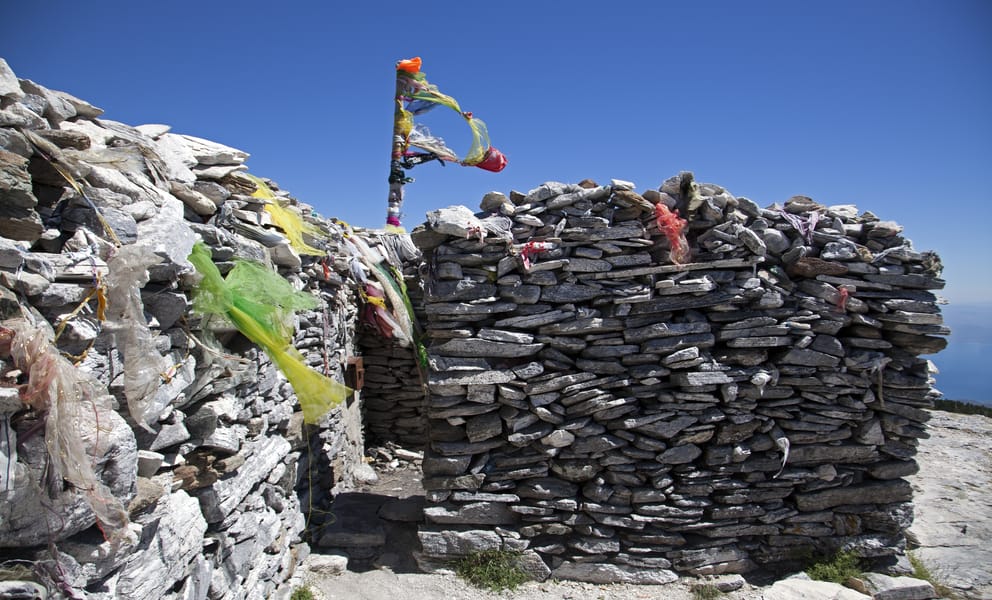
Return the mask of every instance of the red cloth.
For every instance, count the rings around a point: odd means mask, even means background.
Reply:
[[[485,155],[482,161],[475,165],[479,168],[493,172],[499,172],[504,169],[508,162],[507,158],[497,149],[490,146],[487,150]]]

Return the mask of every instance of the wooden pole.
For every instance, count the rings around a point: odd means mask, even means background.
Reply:
[[[388,205],[386,223],[387,229],[391,227],[402,228],[400,219],[404,192],[403,186],[410,181],[406,176],[401,163],[406,144],[406,140],[402,131],[403,115],[403,94],[406,90],[404,73],[397,68],[394,114],[394,121],[389,178]]]

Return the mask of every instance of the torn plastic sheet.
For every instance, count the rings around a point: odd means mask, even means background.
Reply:
[[[325,256],[326,252],[310,245],[304,240],[304,234],[316,239],[323,239],[327,235],[313,224],[305,222],[302,217],[291,209],[281,205],[278,198],[263,180],[253,175],[247,173],[244,175],[257,185],[256,191],[252,193],[252,197],[258,198],[266,201],[265,209],[272,218],[272,222],[284,232],[292,248],[301,254],[320,256]]]
[[[107,391],[89,374],[76,368],[58,352],[52,341],[53,334],[46,324],[37,326],[21,318],[6,322],[0,355],[9,355],[15,367],[27,374],[27,382],[18,388],[22,402],[45,417],[45,442],[53,481],[66,481],[82,494],[92,509],[101,530],[108,541],[115,546],[127,540],[129,519],[124,505],[96,475],[92,457],[101,455],[100,440],[110,438],[110,431],[101,428],[99,413],[113,411]]]
[[[162,386],[163,379],[172,367],[169,359],[160,355],[155,345],[154,336],[146,321],[140,291],[149,281],[148,268],[160,263],[162,259],[147,246],[134,244],[121,247],[108,263],[109,272],[105,280],[108,290],[107,298],[108,302],[105,327],[113,333],[117,347],[124,360],[124,392],[130,414],[136,423],[148,430],[157,420],[172,399],[167,393],[169,389]]]
[[[203,277],[195,290],[194,309],[202,314],[215,314],[226,318],[247,338],[264,349],[293,386],[303,411],[305,423],[314,424],[331,408],[340,404],[353,390],[309,368],[300,352],[290,345],[293,331],[292,316],[295,311],[317,307],[318,301],[309,294],[295,290],[284,278],[260,265],[246,261],[238,261],[224,279],[212,260],[209,248],[201,242],[196,242],[188,259]]]

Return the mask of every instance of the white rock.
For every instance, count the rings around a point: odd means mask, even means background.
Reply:
[[[0,97],[11,97],[15,99],[21,99],[24,95],[16,76],[4,59],[0,56]]]
[[[196,176],[191,169],[198,162],[192,151],[179,135],[167,133],[155,138],[155,145],[159,155],[165,166],[166,176],[175,181],[191,186],[195,183]]]
[[[162,204],[157,215],[138,223],[138,243],[149,245],[155,253],[166,258],[174,265],[182,269],[193,269],[187,260],[197,237],[183,217],[183,203],[174,197],[167,196],[162,199]]]
[[[179,136],[196,158],[200,165],[219,165],[242,164],[249,157],[248,153],[219,143],[189,135],[181,135]]]
[[[325,554],[311,554],[305,562],[305,566],[307,570],[315,574],[323,576],[332,576],[341,574],[347,570],[348,559],[346,556],[335,554]]]
[[[451,206],[428,212],[426,216],[429,225],[435,232],[462,238],[467,238],[472,236],[479,237],[484,230],[482,222],[465,206]]]
[[[835,583],[797,578],[791,578],[778,581],[769,588],[764,590],[763,600],[871,600],[871,596],[860,593],[854,590]]]
[[[378,481],[378,477],[373,468],[369,465],[365,463],[361,463],[355,466],[353,473],[356,482],[366,484],[371,484]]]
[[[581,563],[566,561],[552,571],[551,577],[555,579],[562,579],[603,584],[623,583],[657,585],[672,583],[678,580],[678,576],[672,571],[665,569],[651,569],[626,565],[603,563]]]
[[[162,124],[144,124],[134,127],[139,131],[150,138],[156,139],[172,130],[171,126]]]
[[[865,592],[870,594],[874,600],[929,600],[937,597],[933,585],[927,581],[905,576],[894,577],[878,573],[868,573],[860,578],[865,584]]]
[[[139,545],[129,557],[117,583],[117,597],[139,600],[161,598],[163,590],[171,588],[174,583],[185,578],[186,574],[192,571],[202,550],[202,542],[207,526],[196,500],[182,490],[161,498],[152,512],[139,519],[140,523],[147,525]]]

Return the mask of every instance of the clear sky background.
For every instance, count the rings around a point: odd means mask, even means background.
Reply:
[[[159,123],[250,152],[250,172],[272,179],[323,215],[374,228],[384,223],[396,60],[421,55],[427,78],[488,124],[493,143],[510,158],[502,174],[451,165],[425,164],[409,172],[417,181],[407,186],[404,225],[416,225],[430,209],[461,203],[475,209],[486,191],[530,190],[545,181],[630,179],[643,192],[684,169],[764,206],[803,194],[825,204],[852,204],[904,225],[917,250],[936,250],[945,261],[946,297],[954,304],[992,302],[991,233],[992,185],[992,0],[683,1],[457,2],[129,1],[0,0],[0,53],[18,76],[70,93],[106,109],[104,117],[130,124]],[[470,134],[457,115],[437,110],[422,120],[459,152],[467,149]]]

